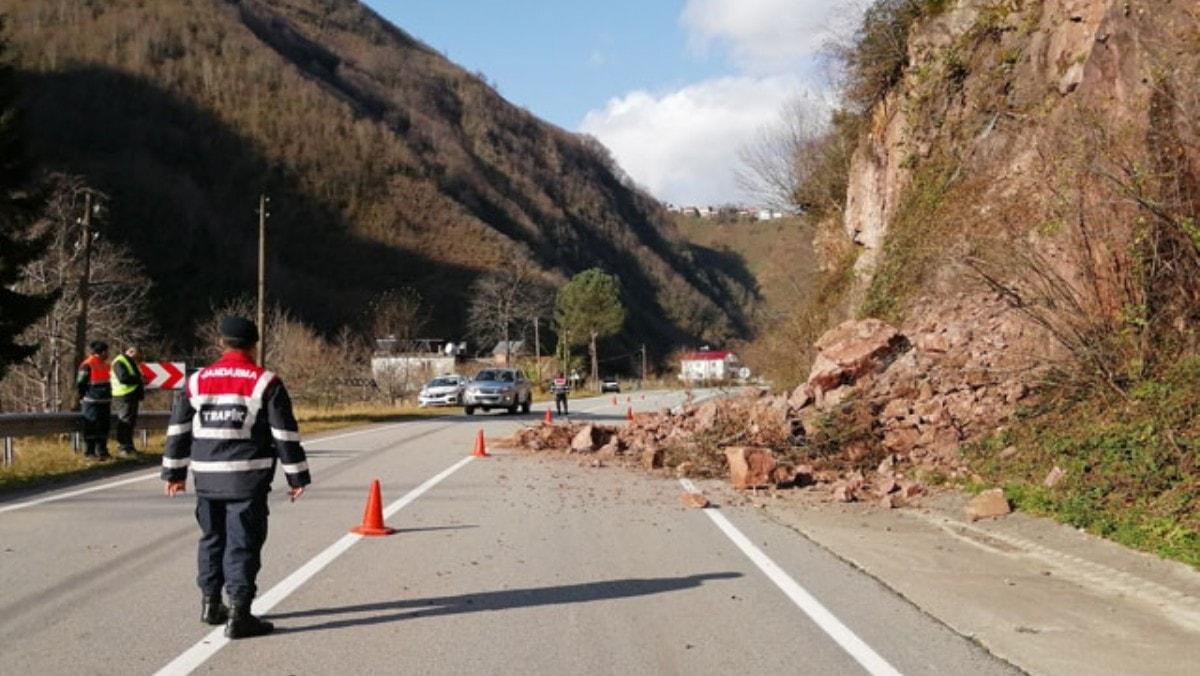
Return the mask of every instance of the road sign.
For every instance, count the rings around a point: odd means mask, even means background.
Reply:
[[[186,380],[186,365],[182,362],[144,362],[139,364],[146,389],[182,389]]]
[[[751,374],[751,370],[745,367],[741,367],[738,372],[738,377],[742,380],[746,380],[750,378]]]

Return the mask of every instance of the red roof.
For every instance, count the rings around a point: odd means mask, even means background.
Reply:
[[[701,351],[683,354],[682,361],[722,361],[732,355],[732,351]]]

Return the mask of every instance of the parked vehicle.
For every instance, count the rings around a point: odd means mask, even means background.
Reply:
[[[603,393],[620,393],[621,390],[619,380],[613,376],[612,376],[602,378],[600,392]]]
[[[420,407],[435,406],[449,406],[458,405],[462,400],[462,396],[468,381],[464,376],[452,374],[435,377],[420,390],[418,397],[418,403]]]
[[[532,384],[519,369],[507,368],[483,369],[467,385],[463,395],[464,412],[472,416],[477,408],[486,412],[494,408],[504,408],[511,414],[515,414],[519,409],[526,413],[530,411],[533,397]]]

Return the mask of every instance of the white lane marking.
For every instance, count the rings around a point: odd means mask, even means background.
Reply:
[[[274,586],[253,603],[252,612],[257,615],[267,614],[272,609],[364,537],[356,534],[347,534],[342,537]],[[157,672],[155,676],[184,676],[191,673],[231,641],[223,635],[224,627],[218,627]],[[392,516],[473,460],[473,456],[467,456],[425,482],[383,510],[385,518]]]
[[[742,552],[812,620],[844,650],[870,673],[876,675],[899,676],[900,673],[856,635],[814,597],[755,545],[718,510],[714,509],[702,510],[716,525]],[[687,479],[680,479],[681,484],[687,492],[699,492],[695,485]]]
[[[48,496],[15,503],[10,505],[0,506],[0,513],[8,512],[76,497],[107,489],[115,488],[138,482],[160,477],[160,472],[157,470],[151,473],[143,474],[133,477]],[[375,426],[370,428],[328,437],[313,438],[309,445],[314,447],[320,443],[362,434],[387,430],[391,426]]]
[[[112,488],[126,485],[159,477],[159,472],[155,471],[154,473],[145,474],[125,479],[76,490],[35,499],[0,507],[0,513],[7,512],[74,497]]]

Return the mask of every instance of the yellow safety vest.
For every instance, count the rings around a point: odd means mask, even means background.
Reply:
[[[117,375],[117,371],[114,367],[110,373],[110,380],[113,397],[119,397],[126,396],[136,391],[139,385],[135,384],[129,385],[120,382]],[[123,362],[127,371],[140,375],[140,371],[135,367],[127,355],[121,354],[112,361],[114,366],[119,362]]]

